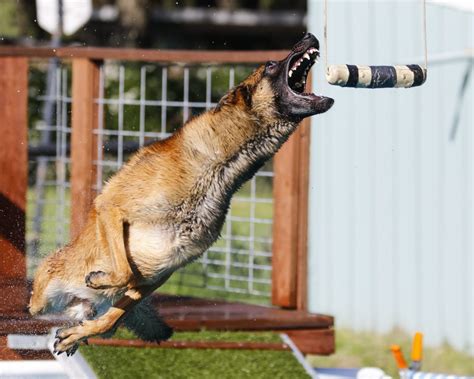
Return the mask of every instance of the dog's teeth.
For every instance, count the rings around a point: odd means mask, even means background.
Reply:
[[[310,60],[310,57],[308,53],[305,53],[303,57],[308,60]]]
[[[292,77],[293,72],[294,71],[290,70],[288,76],[291,77]]]

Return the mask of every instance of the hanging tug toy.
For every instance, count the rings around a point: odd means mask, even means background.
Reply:
[[[423,30],[424,52],[424,65],[412,64],[407,65],[385,66],[374,66],[352,65],[347,64],[341,65],[327,65],[327,58],[328,57],[327,50],[327,0],[325,0],[324,19],[324,28],[326,71],[326,78],[329,84],[343,87],[364,88],[409,88],[422,85],[426,81],[427,73],[427,51],[426,28],[426,0],[423,0]]]

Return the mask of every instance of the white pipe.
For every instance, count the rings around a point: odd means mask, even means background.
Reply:
[[[38,379],[65,379],[69,378],[62,366],[57,362],[53,360],[35,360],[33,361],[0,361],[0,378],[4,377],[11,378],[23,378],[28,377]]]
[[[87,362],[78,350],[71,356],[68,357],[65,353],[58,355],[54,353],[54,345],[56,332],[58,328],[52,328],[49,337],[48,347],[50,351],[58,362],[68,374],[70,378],[79,379],[98,379],[91,367],[87,363]]]
[[[65,354],[58,355],[53,353],[56,328],[53,328],[49,335],[28,335],[10,334],[7,338],[7,346],[12,349],[45,350],[50,350],[56,360],[44,361],[50,364],[49,367],[45,362],[37,368],[41,371],[35,371],[37,367],[31,364],[25,366],[29,374],[34,375],[34,379],[43,377],[35,375],[43,375],[41,370],[45,370],[49,369],[57,371],[59,366],[61,375],[57,377],[58,378],[89,379],[96,379],[97,377],[80,352],[76,350],[75,354],[69,357]],[[8,377],[14,378],[21,365],[5,365],[4,369],[9,370],[13,370],[8,372]],[[3,377],[2,364],[5,362],[0,362],[0,379]],[[56,379],[55,375],[50,377]],[[25,360],[20,363],[23,364]],[[15,375],[11,375],[13,372]]]
[[[281,333],[280,336],[283,342],[291,348],[293,354],[297,360],[303,367],[308,375],[313,379],[317,379],[318,377],[313,367],[308,363],[303,355],[288,335]]]
[[[33,335],[9,334],[7,337],[7,347],[10,349],[16,349],[39,350],[48,350],[49,335]]]

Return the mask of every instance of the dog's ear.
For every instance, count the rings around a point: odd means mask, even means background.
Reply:
[[[238,91],[239,94],[242,99],[247,107],[249,110],[252,106],[252,98],[253,90],[250,85],[242,84],[237,87]]]
[[[246,84],[240,84],[221,98],[215,109],[215,113],[216,112],[220,111],[223,106],[228,105],[237,105],[240,103],[246,107],[250,109],[252,106],[252,99],[253,89],[250,85]]]

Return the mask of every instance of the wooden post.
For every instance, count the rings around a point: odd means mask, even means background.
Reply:
[[[308,243],[308,224],[309,190],[310,150],[310,135],[311,121],[308,117],[302,123],[299,128],[299,133],[297,136],[299,140],[298,169],[299,169],[298,182],[298,234],[297,257],[297,280],[296,284],[297,288],[296,308],[300,310],[307,310],[307,298],[308,294],[307,287],[307,279]],[[309,76],[308,80],[312,79]]]
[[[97,138],[92,130],[97,129],[98,117],[98,107],[95,101],[99,94],[99,65],[94,61],[85,58],[73,59],[72,96],[72,124],[71,147],[71,239],[75,238],[83,228],[91,205],[95,195],[93,188],[96,178],[96,168],[93,162],[97,156]]]
[[[2,138],[2,146],[0,150],[0,314],[26,311],[27,299],[28,295],[26,281],[25,219],[28,165],[27,145],[28,59],[19,57],[0,57],[0,134]]]
[[[272,262],[272,301],[274,305],[290,308],[295,308],[297,295],[296,285],[297,281],[297,259],[298,237],[298,166],[298,130],[283,146],[274,159],[274,173],[275,173],[273,190],[274,206],[273,231]]]
[[[307,253],[308,211],[309,159],[310,127],[310,119],[305,119],[297,130],[283,146],[274,159],[274,170],[275,174],[273,190],[274,204],[272,263],[272,304],[278,306],[306,310],[307,302]]]

